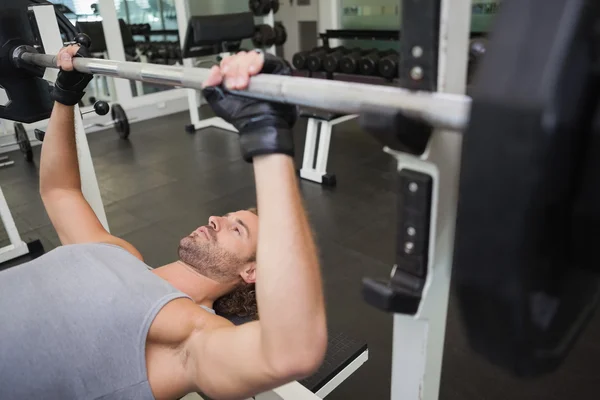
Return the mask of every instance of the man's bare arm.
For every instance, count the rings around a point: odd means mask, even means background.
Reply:
[[[214,330],[204,326],[190,341],[196,360],[195,377],[199,390],[212,397],[223,399],[244,397],[277,387],[294,380],[310,375],[320,366],[325,352],[327,340],[326,323],[319,263],[315,246],[299,192],[292,158],[284,155],[271,155],[255,158],[254,163],[259,208],[260,212],[257,263],[257,293],[260,321],[237,327],[221,327]]]
[[[74,108],[56,102],[49,124],[42,149],[40,168],[40,193],[47,213],[60,239],[62,244],[93,243],[108,243],[118,245],[131,253],[138,258],[142,259],[140,253],[129,243],[108,233],[104,228],[82,193],[74,127]]]
[[[73,107],[56,102],[50,119],[42,149],[40,168],[40,193],[47,212],[60,239],[62,244],[89,243],[93,242],[114,244],[122,247],[137,257],[141,259],[140,253],[130,244],[123,240],[110,235],[104,228],[83,195],[81,188],[81,180],[77,153],[74,121],[75,111]],[[65,60],[59,57],[63,70],[72,70],[72,63],[69,59]],[[73,56],[77,51],[78,47],[63,49],[59,55],[66,54]]]

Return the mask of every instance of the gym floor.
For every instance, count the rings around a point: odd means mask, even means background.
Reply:
[[[111,131],[90,134],[88,138],[112,234],[126,239],[139,249],[150,266],[157,267],[175,260],[179,239],[206,222],[208,217],[256,205],[252,167],[241,159],[236,134],[212,128],[189,135],[183,131],[190,118],[187,112],[134,124],[129,142],[122,141]],[[300,182],[305,203],[320,246],[330,329],[368,341],[370,360],[330,395],[327,399],[389,399],[391,379],[392,317],[366,305],[361,298],[361,280],[363,276],[380,277],[389,276],[395,250],[394,173],[395,164],[377,142],[361,131],[354,121],[335,127],[328,169],[337,175],[338,185],[336,189],[325,189],[314,183]],[[595,399],[600,389],[597,366],[600,361],[600,320],[597,316],[578,343],[561,371],[545,378],[532,381],[519,381],[490,365],[471,351],[467,344],[455,302],[450,301],[440,399],[499,399]],[[59,246],[59,240],[44,210],[38,194],[38,171],[40,147],[35,147],[35,165],[26,164],[18,152],[8,154],[17,164],[0,170],[0,183],[24,241],[40,239],[47,251]],[[301,166],[304,124],[304,120],[297,125],[297,165]],[[3,229],[0,233],[0,247],[9,243]]]

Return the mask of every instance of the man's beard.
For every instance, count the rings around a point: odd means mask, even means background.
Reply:
[[[239,274],[242,267],[245,263],[241,258],[219,247],[216,241],[196,241],[197,235],[192,235],[184,238],[180,241],[178,252],[180,260],[191,267],[199,273],[218,283],[226,284],[231,283],[239,279]],[[216,239],[214,234],[212,239]]]

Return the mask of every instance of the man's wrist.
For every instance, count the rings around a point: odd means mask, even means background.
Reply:
[[[256,173],[260,173],[263,172],[271,174],[278,174],[288,175],[290,170],[295,177],[294,159],[291,156],[283,154],[267,154],[254,157],[253,162],[254,168]]]
[[[55,101],[54,104],[54,108],[57,109],[74,110],[74,108],[75,106],[70,105],[66,105],[61,103],[57,101]]]
[[[247,162],[251,162],[256,157],[271,154],[281,154],[294,157],[294,146],[293,133],[290,129],[280,128],[272,126],[266,126],[257,129],[251,132],[245,132],[240,135],[240,143],[243,157]]]

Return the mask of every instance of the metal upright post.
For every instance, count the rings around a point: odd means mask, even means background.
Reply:
[[[428,148],[423,155],[417,156],[390,151],[397,159],[399,173],[405,170],[416,171],[432,177],[431,205],[427,275],[418,311],[415,315],[394,314],[392,385],[391,396],[393,400],[438,400],[451,276],[462,136],[454,131],[436,129],[432,133]],[[399,78],[405,87],[436,91],[444,93],[464,94],[466,85],[471,8],[471,0],[428,0],[417,4],[411,1],[403,1],[403,19],[402,34],[404,58]],[[408,243],[398,243],[398,252],[410,252],[412,248]],[[439,26],[439,31],[430,32],[433,25]],[[404,226],[401,220],[398,229]]]
[[[82,192],[103,226],[108,231],[108,224],[95,172],[87,139],[85,132],[82,118],[78,106],[75,106],[75,123],[77,150],[81,179]],[[54,8],[52,5],[47,5],[33,7],[34,12],[44,47],[47,51],[58,53],[63,46]],[[51,71],[47,68],[45,78],[52,81],[55,79],[57,71]]]

